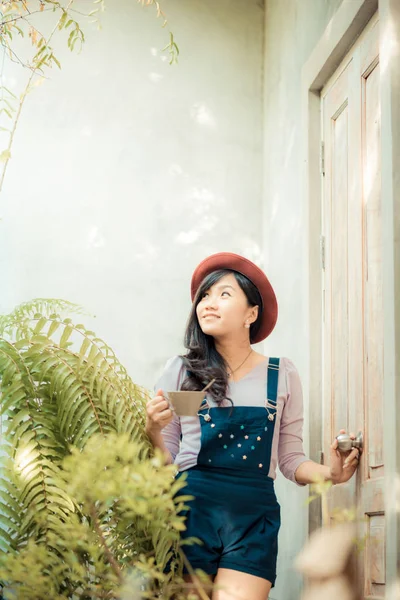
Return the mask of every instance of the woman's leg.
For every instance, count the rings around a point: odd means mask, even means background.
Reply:
[[[215,581],[215,588],[212,596],[212,600],[268,600],[270,590],[272,584],[268,580],[246,573],[229,569],[219,568],[217,574]]]
[[[209,583],[202,581],[200,581],[198,577],[187,574],[183,576],[183,578],[187,585],[185,588],[185,591],[188,595],[189,591],[193,596],[200,600],[205,600],[205,598],[211,598],[213,582],[215,578],[215,575],[209,575]],[[199,593],[199,587],[201,590]]]

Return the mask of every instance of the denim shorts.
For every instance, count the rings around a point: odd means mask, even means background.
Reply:
[[[195,537],[201,539],[201,544],[184,545],[183,550],[193,569],[200,569],[210,575],[216,575],[218,568],[232,569],[260,577],[269,581],[274,585],[276,577],[276,567],[278,547],[277,539],[280,526],[280,508],[274,490],[274,481],[263,473],[237,472],[233,469],[196,467],[187,470],[187,486],[180,492],[191,495],[195,498],[189,502],[190,510],[186,511],[186,529],[181,538]]]

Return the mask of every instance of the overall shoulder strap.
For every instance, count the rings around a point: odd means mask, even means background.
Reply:
[[[269,358],[268,370],[267,379],[267,399],[272,403],[276,405],[277,401],[278,391],[278,386],[279,370],[280,358]]]

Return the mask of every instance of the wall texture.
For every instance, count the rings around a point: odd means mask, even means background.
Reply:
[[[276,290],[281,310],[277,327],[265,346],[266,354],[289,356],[299,368],[304,387],[307,440],[308,400],[308,294],[307,217],[301,199],[301,69],[342,0],[265,0],[265,8],[260,0],[189,0],[165,0],[163,6],[181,51],[179,66],[170,66],[161,50],[168,37],[151,11],[126,0],[108,0],[101,31],[87,31],[87,42],[80,56],[60,50],[63,69],[30,96],[23,113],[2,198],[0,229],[1,311],[9,310],[17,303],[38,296],[62,297],[82,304],[97,316],[92,327],[111,344],[136,381],[150,387],[167,357],[182,350],[182,335],[189,308],[189,281],[193,268],[205,255],[225,249],[242,253],[264,266]],[[304,543],[308,531],[306,489],[297,488],[278,475],[277,492],[283,510],[277,583],[270,600],[297,600],[301,589],[301,578],[293,572],[293,560]],[[21,86],[21,71],[8,69],[7,85],[16,91]]]
[[[308,438],[308,352],[308,256],[307,252],[308,218],[301,199],[302,175],[301,70],[342,0],[265,0],[264,94],[264,150],[263,167],[264,189],[263,217],[264,265],[275,286],[279,302],[280,314],[276,329],[266,343],[266,354],[288,356],[295,362],[300,374],[304,389],[305,423],[304,439]],[[293,560],[305,541],[308,531],[308,508],[306,503],[308,489],[296,488],[279,475],[276,488],[282,508],[282,524],[279,543],[280,555],[276,588],[271,593],[271,600],[292,600],[300,597],[301,579],[293,570]]]
[[[17,303],[36,297],[59,297],[83,304],[96,318],[92,328],[114,348],[136,382],[151,386],[167,357],[181,351],[183,331],[190,306],[189,291],[190,276],[195,265],[210,252],[225,250],[241,252],[257,261],[261,259],[262,155],[262,81],[263,5],[257,0],[192,0],[183,5],[179,0],[167,0],[162,4],[181,52],[178,66],[171,66],[160,50],[169,40],[152,7],[145,9],[129,0],[108,0],[101,31],[87,30],[87,41],[80,55],[71,54],[60,45],[58,55],[64,67],[30,95],[24,108],[1,200],[0,243],[0,268],[2,273],[1,312],[11,309]],[[21,90],[23,70],[7,67],[6,82],[13,91]]]

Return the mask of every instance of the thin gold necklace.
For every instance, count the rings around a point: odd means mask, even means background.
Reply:
[[[251,348],[250,352],[243,361],[236,369],[232,370],[229,364],[226,362],[228,366],[229,370],[227,370],[228,377],[232,377],[234,373],[240,369],[248,359],[252,353],[253,351]]]

